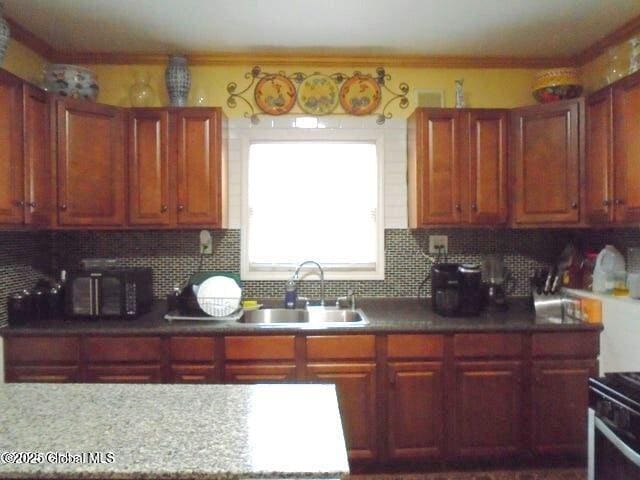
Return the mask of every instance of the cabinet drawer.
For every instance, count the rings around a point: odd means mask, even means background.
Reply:
[[[90,383],[160,383],[162,376],[161,366],[157,365],[129,365],[125,366],[121,365],[111,365],[107,366],[92,366],[87,369],[87,381]]]
[[[35,364],[49,363],[66,364],[75,364],[79,362],[79,340],[75,337],[11,337],[5,339],[6,359],[8,365]]]
[[[215,367],[211,365],[171,365],[170,374],[172,383],[217,383]]]
[[[558,357],[589,358],[596,357],[599,352],[599,332],[563,332],[561,333],[542,333],[533,335],[532,344],[532,355],[535,357]]]
[[[307,358],[310,360],[329,360],[352,359],[364,359],[375,358],[375,337],[372,335],[343,335],[341,336],[312,336],[307,338]]]
[[[214,359],[215,338],[211,337],[174,337],[170,339],[170,354],[172,362],[177,362],[188,363],[192,362],[207,363],[212,363]]]
[[[296,377],[296,366],[293,364],[243,364],[239,365],[226,365],[225,370],[225,382],[234,383],[249,383],[247,384],[263,383],[294,382]]]
[[[7,367],[6,374],[6,382],[11,383],[17,382],[36,383],[62,383],[77,382],[79,379],[79,368],[72,366],[21,366],[17,367]]]
[[[499,357],[503,358],[514,357],[519,357],[522,353],[522,335],[518,334],[497,334],[459,334],[454,336],[454,352],[455,356],[460,358],[471,357]]]
[[[159,337],[90,337],[86,339],[86,356],[89,363],[115,363],[138,362],[160,362],[161,356],[161,341]]]
[[[295,336],[235,336],[235,337],[225,337],[225,355],[228,360],[293,360],[295,357]]]
[[[443,352],[444,339],[442,335],[403,334],[405,335],[389,335],[387,339],[387,352],[388,358],[442,358]]]

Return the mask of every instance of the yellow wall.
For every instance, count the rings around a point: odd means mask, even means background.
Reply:
[[[2,68],[34,84],[41,84],[44,66],[48,62],[37,53],[20,43],[14,40],[10,40],[5,59],[2,65]]]
[[[409,95],[410,105],[406,110],[400,110],[396,102],[390,112],[396,117],[407,117],[415,107],[414,89],[420,89],[445,91],[445,106],[452,107],[455,103],[454,79],[464,78],[464,88],[468,107],[514,107],[535,103],[530,91],[535,70],[525,69],[458,69],[388,68],[387,73],[391,75],[390,87],[395,90],[400,82],[406,82],[412,90]],[[130,106],[129,90],[138,75],[148,76],[149,82],[155,93],[155,106],[169,105],[164,82],[164,65],[86,65],[97,73],[100,87],[98,102],[122,106]],[[206,98],[205,105],[223,106],[228,117],[241,117],[247,109],[240,103],[234,110],[225,105],[228,97],[226,86],[231,81],[238,83],[238,91],[250,83],[243,77],[254,66],[191,66],[192,84],[189,103],[193,104],[195,96],[203,94]],[[342,72],[351,75],[355,69],[375,75],[375,68],[344,67],[324,68],[285,66],[264,66],[263,71],[274,72],[283,70],[288,74],[299,71],[309,74],[318,71],[324,73]],[[244,96],[253,102],[253,87]],[[392,96],[387,92],[383,92],[383,103]],[[292,113],[300,112],[296,105]]]

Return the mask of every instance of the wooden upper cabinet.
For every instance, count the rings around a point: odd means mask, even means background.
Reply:
[[[409,167],[408,171],[409,191],[409,224],[411,228],[436,224],[458,224],[461,220],[462,206],[460,196],[460,168],[458,139],[459,131],[459,112],[454,109],[441,109],[424,108],[416,110],[409,120]]]
[[[615,193],[614,204],[616,221],[624,223],[635,222],[640,222],[640,114],[640,74],[637,73],[620,81],[613,86],[613,110],[614,114],[613,123],[614,138],[613,143],[613,153],[615,173]]]
[[[480,224],[491,225],[505,223],[507,219],[507,110],[441,109],[426,108],[417,110],[409,119],[408,143],[409,159],[408,177],[409,183],[409,223],[411,228],[432,225]]]
[[[199,225],[213,227],[222,227],[225,222],[224,189],[226,185],[223,138],[223,116],[220,108],[188,108],[178,110],[176,114],[177,160],[177,224],[182,225]]]
[[[125,221],[125,170],[124,119],[122,109],[83,101],[70,99],[57,101],[57,145],[59,221],[60,226],[122,226]]]
[[[175,207],[170,195],[169,148],[169,114],[168,110],[152,109],[134,109],[129,112],[128,150],[129,158],[129,222],[133,225],[170,225],[174,217]]]
[[[46,227],[55,224],[55,180],[53,164],[50,153],[51,144],[50,133],[50,109],[49,98],[45,92],[32,86],[25,84],[23,88],[23,142],[25,182],[25,223],[30,225]]]
[[[0,69],[0,224],[22,224],[24,220],[24,174],[22,132],[22,82],[16,77]]]
[[[587,126],[586,139],[585,178],[585,212],[586,220],[591,223],[604,223],[613,221],[613,187],[613,111],[612,90],[608,88],[588,98],[586,105],[586,122]]]
[[[508,115],[506,110],[471,110],[469,114],[469,203],[468,207],[469,215],[469,222],[475,224],[501,224],[506,223],[508,214],[507,183],[507,147],[508,143],[507,134]]]
[[[512,110],[511,148],[514,186],[512,194],[514,224],[577,223],[580,219],[580,191],[579,187],[580,175],[581,136],[580,131],[582,123],[580,117],[584,109],[582,99],[577,99]]]

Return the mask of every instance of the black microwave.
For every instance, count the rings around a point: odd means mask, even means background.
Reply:
[[[148,268],[116,268],[112,269],[95,269],[70,273],[65,292],[66,315],[72,317],[134,317],[148,311],[153,302],[152,269]]]

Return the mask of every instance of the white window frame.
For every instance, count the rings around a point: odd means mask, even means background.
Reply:
[[[384,227],[385,223],[384,206],[384,129],[348,129],[298,128],[272,129],[259,127],[245,130],[241,140],[242,178],[241,248],[241,279],[246,280],[285,280],[291,277],[294,269],[250,270],[248,255],[249,217],[248,192],[248,171],[250,146],[254,143],[308,141],[347,142],[360,142],[375,143],[376,147],[378,176],[377,223],[377,242],[376,265],[375,270],[347,269],[343,268],[337,269],[326,268],[325,272],[325,280],[385,280],[385,270]]]

